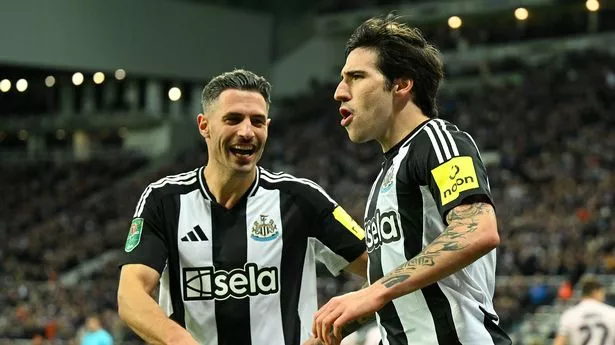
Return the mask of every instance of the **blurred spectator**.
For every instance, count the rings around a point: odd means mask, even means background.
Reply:
[[[113,339],[110,333],[103,329],[100,321],[97,316],[89,316],[86,321],[85,331],[81,338],[80,345],[113,345]]]

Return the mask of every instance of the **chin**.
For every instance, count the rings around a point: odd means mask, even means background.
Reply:
[[[252,172],[256,169],[256,166],[252,164],[248,165],[236,165],[234,170],[235,170],[236,173],[241,174],[248,174]]]
[[[370,138],[366,135],[363,133],[358,133],[348,128],[346,128],[349,139],[354,143],[361,144],[359,143],[364,143],[369,141],[373,139],[371,138]]]

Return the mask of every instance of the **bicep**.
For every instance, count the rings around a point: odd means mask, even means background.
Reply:
[[[494,208],[490,203],[482,202],[475,202],[470,204],[462,204],[455,207],[446,214],[447,228],[443,234],[452,239],[464,238],[468,241],[475,244],[475,248],[482,248],[486,250],[490,250],[498,246],[500,242]]]
[[[123,291],[130,288],[139,287],[149,294],[153,292],[159,282],[160,274],[154,269],[142,264],[127,264],[122,266],[118,290]]]
[[[474,202],[466,203],[457,206],[450,210],[446,215],[446,221],[449,226],[452,226],[456,224],[475,224],[479,227],[484,228],[493,228],[497,229],[497,222],[494,208],[490,203],[482,201],[478,201]]]

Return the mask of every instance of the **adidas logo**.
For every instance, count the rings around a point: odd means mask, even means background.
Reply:
[[[181,238],[181,241],[188,242],[208,241],[208,239],[203,231],[200,227],[199,225],[198,225],[194,227],[192,231],[188,232],[187,235]]]

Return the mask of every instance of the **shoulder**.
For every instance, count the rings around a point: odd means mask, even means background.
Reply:
[[[566,310],[561,314],[560,321],[560,325],[566,326],[567,325],[574,319],[578,312],[577,311],[577,305]]]
[[[260,180],[260,186],[266,189],[276,189],[283,193],[291,194],[292,196],[303,197],[310,199],[315,197],[328,199],[330,202],[334,203],[334,201],[320,185],[310,179],[298,177],[288,173],[282,172],[272,172],[259,166]]]
[[[602,304],[605,310],[613,316],[615,317],[615,307],[605,303]],[[615,323],[615,318],[613,320]]]
[[[103,330],[104,333],[103,334],[104,338],[111,340],[112,338],[112,337],[111,333],[106,330]],[[110,342],[109,344],[111,344]]]
[[[588,307],[581,302],[579,302],[579,303],[571,307],[564,311],[561,318],[564,321],[570,321],[575,319],[579,317],[579,315],[583,314],[587,308]]]
[[[173,175],[168,175],[153,182],[147,185],[142,194],[140,200],[151,198],[163,198],[170,195],[182,194],[198,188],[198,174],[201,168],[197,168],[193,170]]]
[[[444,159],[460,155],[468,147],[478,150],[475,142],[471,135],[460,129],[454,124],[448,121],[441,119],[431,119],[425,123],[417,134],[415,139],[411,142],[415,151],[421,151],[427,154],[431,152],[442,157],[443,161]]]

